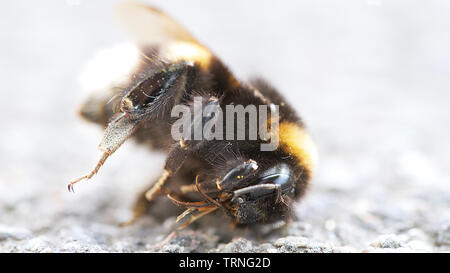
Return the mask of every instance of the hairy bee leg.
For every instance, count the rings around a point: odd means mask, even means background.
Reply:
[[[172,149],[166,161],[164,169],[164,173],[162,175],[150,189],[145,193],[145,197],[150,203],[154,198],[159,190],[161,190],[164,185],[169,178],[172,174],[176,173],[183,163],[187,155],[186,151],[179,146]]]
[[[153,247],[157,248],[161,248],[166,245],[173,239],[177,236],[177,232],[176,231],[172,231],[164,240],[159,243],[155,244]]]
[[[145,215],[149,208],[149,203],[146,199],[144,195],[145,194],[141,194],[135,202],[135,203],[132,209],[132,217],[127,221],[119,223],[119,227],[120,225],[122,227],[132,225],[144,215]]]
[[[168,194],[167,197],[175,204],[179,206],[194,207],[200,208],[201,207],[210,207],[210,203],[206,201],[192,202],[187,202],[181,201],[172,196],[173,195]]]
[[[199,145],[192,146],[185,143],[185,141],[181,140],[178,145],[171,150],[166,160],[163,174],[157,182],[147,191],[145,195],[148,201],[152,201],[157,191],[161,189],[164,185],[169,177],[177,172],[183,164],[188,154],[196,150]]]
[[[210,206],[212,207],[193,208],[193,207],[188,209],[180,215],[178,216],[176,222],[178,223],[182,223],[176,228],[178,229],[182,229],[189,225],[195,221],[208,214],[213,212],[218,208],[215,206]]]
[[[154,197],[155,192],[161,189],[168,177],[177,172],[183,164],[187,156],[202,147],[206,140],[186,140],[183,138],[181,138],[177,145],[171,149],[167,158],[165,162],[164,172],[160,179],[154,185],[146,194],[147,201],[151,201]],[[208,104],[204,107],[212,105],[217,105],[219,101],[216,97],[212,97],[208,100]],[[192,127],[196,126],[196,119],[192,123]]]
[[[198,176],[199,178],[198,174],[195,179],[195,184],[198,191],[202,196],[206,198],[209,202],[213,204],[217,207],[222,207],[220,203],[219,203],[208,195],[201,189],[199,184],[198,181]]]
[[[154,185],[145,193],[145,197],[147,202],[151,202],[156,196],[158,192],[162,192],[162,189],[168,179],[180,169],[188,155],[198,150],[204,144],[206,140],[186,140],[181,138],[177,145],[173,148],[170,151],[165,162],[164,171],[162,175]],[[216,97],[210,97],[206,106],[214,105],[218,105],[219,101]],[[195,119],[192,123],[192,126],[196,126]],[[196,189],[199,189],[198,185],[196,185]]]
[[[190,193],[192,192],[196,192],[198,191],[196,186],[195,184],[191,184],[189,185],[182,185],[180,188],[181,193],[184,194]]]
[[[150,189],[145,193],[145,197],[148,202],[151,202],[158,194],[158,193],[162,188],[168,179],[171,173],[172,172],[168,170],[164,170],[164,172],[162,175]]]
[[[164,171],[163,175],[159,178],[157,182],[145,193],[145,197],[149,202],[153,200],[157,191],[159,191],[163,187],[167,180],[172,174],[176,173],[183,164],[189,152],[191,152],[194,150],[190,147],[188,148],[186,144],[182,138],[176,147],[172,148],[165,162]]]
[[[133,120],[128,116],[124,113],[123,113],[116,116],[115,119],[110,122],[105,130],[103,137],[99,146],[100,150],[104,151],[101,157],[91,172],[84,176],[71,180],[68,186],[68,190],[74,192],[73,185],[83,180],[87,180],[93,177],[99,170],[103,165],[108,157],[112,155],[134,132],[137,128],[139,124],[139,120]]]
[[[71,180],[69,184],[68,183],[68,188],[69,192],[74,192],[74,184],[75,184],[83,180],[87,180],[93,177],[99,170],[106,160],[111,154],[109,151],[105,151],[102,155],[98,162],[90,173],[87,175]]]
[[[188,150],[184,141],[180,141],[180,143],[169,152],[169,155],[166,161],[163,174],[161,176],[149,189],[144,191],[140,196],[136,202],[133,209],[133,216],[131,220],[122,224],[124,225],[128,225],[132,224],[148,211],[148,204],[152,202],[156,196],[163,194],[162,188],[176,171],[181,167],[185,159],[188,154]]]
[[[153,186],[149,187],[151,188],[147,188],[139,193],[137,198],[132,208],[132,217],[128,221],[120,223],[119,225],[122,226],[126,226],[131,225],[133,224],[148,212],[151,207],[152,202],[151,202],[147,199],[146,194]],[[155,197],[156,197],[163,194],[163,192],[161,191],[156,191],[151,201],[153,201]],[[156,184],[157,182],[153,183]]]
[[[152,202],[156,196],[161,195],[165,192],[162,191],[164,185],[170,179],[172,174],[176,172],[181,166],[184,162],[185,158],[187,155],[186,150],[182,147],[180,142],[179,146],[172,149],[166,161],[163,174],[160,177],[150,188],[146,190],[140,195],[133,208],[133,217],[128,221],[122,224],[123,226],[132,224],[138,220],[142,216],[147,212],[149,208],[148,204]]]

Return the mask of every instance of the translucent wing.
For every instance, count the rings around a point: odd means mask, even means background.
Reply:
[[[168,61],[191,61],[196,63],[202,67],[208,67],[213,57],[211,51],[202,45],[183,27],[163,12],[155,8],[141,3],[125,2],[117,6],[116,11],[116,15],[120,23],[131,36],[138,46],[144,51],[149,48],[158,48],[158,56]]]
[[[117,5],[115,13],[120,23],[131,36],[133,40],[140,45],[147,45],[181,41],[179,42],[187,42],[199,44],[197,40],[183,27],[174,20],[164,13],[156,8],[141,3],[131,2],[125,2]]]

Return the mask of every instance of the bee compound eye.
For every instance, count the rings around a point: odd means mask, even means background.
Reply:
[[[262,173],[260,178],[259,180],[259,184],[270,184],[279,185],[281,189],[284,193],[289,192],[293,189],[294,179],[291,171],[287,164],[280,164],[275,166],[274,166],[263,173]]]
[[[242,164],[238,165],[232,169],[224,176],[222,180],[218,181],[217,184],[220,189],[224,189],[226,190],[238,188],[242,185],[242,181],[250,177],[255,174],[259,167],[256,161],[250,159]]]

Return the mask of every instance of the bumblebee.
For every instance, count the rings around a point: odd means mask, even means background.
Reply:
[[[304,195],[316,164],[316,150],[303,122],[282,96],[261,78],[247,83],[237,79],[217,56],[199,42],[186,30],[174,20],[156,8],[136,3],[125,3],[118,6],[117,13],[119,20],[134,40],[135,46],[123,46],[111,52],[108,60],[119,58],[132,67],[122,77],[111,74],[112,84],[94,90],[81,107],[81,116],[106,128],[99,147],[104,152],[93,169],[86,175],[71,181],[67,188],[72,192],[74,184],[93,177],[108,158],[131,136],[139,143],[152,149],[165,151],[168,155],[160,178],[141,194],[136,202],[132,222],[145,213],[157,198],[167,197],[175,204],[186,208],[178,217],[179,227],[184,227],[203,216],[217,210],[229,215],[233,224],[242,225],[272,222],[291,219],[292,213],[292,203]],[[237,140],[237,132],[225,139],[195,139],[183,138],[176,140],[171,137],[171,129],[176,119],[170,114],[175,105],[184,105],[192,109],[195,96],[200,98],[202,108],[212,105],[224,108],[229,105],[277,106],[279,122],[276,128],[277,147],[270,151],[261,151],[261,144],[267,143],[268,139]],[[268,127],[272,124],[272,114],[261,121]],[[237,121],[228,112],[223,119]],[[106,67],[104,72],[115,67]],[[123,71],[125,66],[119,65]]]

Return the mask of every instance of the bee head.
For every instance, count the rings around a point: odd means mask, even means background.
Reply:
[[[221,201],[222,205],[230,216],[239,224],[247,224],[259,222],[269,222],[284,219],[288,217],[290,199],[294,193],[294,176],[289,166],[285,163],[281,163],[265,168],[260,167],[255,161],[251,160],[237,166],[228,172],[222,179],[216,182],[218,188],[223,192]]]

